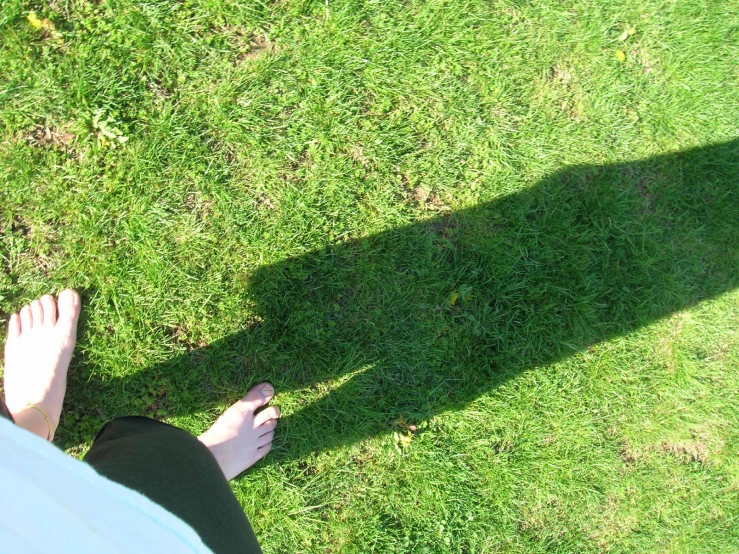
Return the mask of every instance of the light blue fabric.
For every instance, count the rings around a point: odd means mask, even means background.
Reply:
[[[44,440],[0,417],[0,544],[4,552],[76,554],[83,553],[210,553],[195,531],[180,519],[142,495],[100,476],[88,465],[71,457]]]

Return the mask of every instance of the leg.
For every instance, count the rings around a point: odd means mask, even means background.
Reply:
[[[101,473],[115,481],[141,492],[187,522],[202,535],[204,542],[216,551],[233,552],[232,546],[237,544],[240,551],[260,551],[251,529],[227,482],[262,458],[269,450],[279,411],[277,407],[267,407],[257,414],[256,410],[266,405],[275,392],[269,383],[253,387],[244,398],[226,410],[212,427],[197,439],[182,430],[145,418],[121,418],[105,426],[85,459]],[[76,328],[80,310],[80,298],[74,290],[62,291],[57,300],[47,295],[11,315],[5,349],[5,405],[16,424],[50,441],[58,425],[65,393],[67,372],[76,339]]]
[[[198,533],[205,544],[216,553],[260,553],[261,549],[241,506],[236,499],[215,458],[203,444],[190,434],[175,427],[143,417],[126,417],[113,420],[104,426],[84,460],[103,476],[143,494],[187,523]]]
[[[56,302],[52,295],[46,295],[21,309],[20,314],[11,314],[8,326],[8,336],[5,346],[5,364],[4,377],[5,403],[16,424],[42,437],[51,439],[58,425],[66,388],[67,372],[76,339],[76,330],[80,307],[80,297],[74,290],[64,290]]]
[[[197,439],[185,431],[147,418],[135,417],[119,418],[109,423],[102,429],[84,460],[106,477],[143,494],[185,521],[199,534],[205,544],[215,552],[262,552],[251,527],[227,482],[265,456],[270,448],[279,408],[270,406],[255,415],[256,410],[266,405],[273,398],[274,388],[266,382],[250,389],[245,397],[226,410],[211,428]]]

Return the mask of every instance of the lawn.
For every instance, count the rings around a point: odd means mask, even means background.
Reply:
[[[121,414],[149,415],[198,433],[254,383],[273,381],[283,415],[271,454],[232,484],[266,552],[568,552],[738,552],[739,542],[739,3],[731,0],[456,0],[238,0],[54,0],[47,2],[3,1],[0,11],[0,324],[23,303],[46,292],[74,286],[83,296],[83,317],[57,444],[76,457],[85,452],[102,423]]]

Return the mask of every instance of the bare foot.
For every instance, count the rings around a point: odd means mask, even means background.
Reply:
[[[6,405],[18,425],[43,437],[51,439],[58,425],[66,388],[67,373],[76,340],[76,330],[81,304],[78,292],[65,289],[59,296],[57,302],[52,295],[46,295],[21,309],[19,314],[12,314],[8,326],[8,336],[5,347],[4,384]],[[49,425],[39,411],[28,406],[37,406],[49,417]]]
[[[249,468],[269,452],[277,420],[280,416],[279,408],[271,406],[254,415],[255,411],[269,402],[274,395],[274,389],[270,383],[262,383],[250,389],[246,396],[229,407],[207,431],[197,438],[207,446],[216,459],[226,478],[230,480]]]

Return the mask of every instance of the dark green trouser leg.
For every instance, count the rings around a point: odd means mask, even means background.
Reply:
[[[93,445],[84,460],[105,477],[143,494],[187,523],[198,533],[205,544],[216,553],[261,553],[260,547],[245,515],[211,453],[195,437],[180,429],[151,419],[140,417],[123,417],[107,423],[98,434]]]

